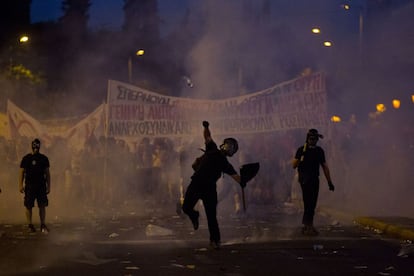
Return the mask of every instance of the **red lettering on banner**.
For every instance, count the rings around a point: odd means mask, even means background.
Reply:
[[[185,114],[186,110],[177,108],[177,106],[163,105],[151,105],[153,106],[149,106],[146,119],[151,120],[177,120],[182,118]]]
[[[142,105],[129,105],[131,104],[125,105],[121,104],[119,105],[111,105],[110,107],[109,118],[115,120],[144,120],[144,106]]]

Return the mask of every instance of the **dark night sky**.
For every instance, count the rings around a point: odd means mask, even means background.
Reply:
[[[121,26],[123,19],[123,12],[122,8],[124,4],[124,0],[92,0],[91,2],[89,23],[92,28],[98,28],[102,27],[109,28],[118,28]],[[32,0],[31,11],[31,16],[32,22],[55,20],[62,15],[61,6],[62,0]],[[186,6],[189,0],[159,0],[159,10],[163,21],[167,24],[173,23],[185,12]]]

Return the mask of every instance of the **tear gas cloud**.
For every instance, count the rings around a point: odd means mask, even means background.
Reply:
[[[318,129],[326,138],[318,142],[325,150],[337,190],[328,194],[325,179],[321,176],[320,204],[351,211],[358,215],[413,215],[410,197],[414,189],[409,183],[413,176],[409,164],[413,163],[413,130],[407,115],[412,113],[407,103],[399,110],[368,116],[376,100],[387,100],[393,97],[393,92],[413,90],[414,83],[405,77],[413,72],[376,69],[374,64],[366,74],[358,74],[354,39],[357,35],[344,33],[339,53],[329,48],[330,54],[321,53],[309,32],[301,29],[301,24],[312,21],[312,14],[319,17],[318,25],[330,24],[332,32],[334,14],[313,8],[314,13],[303,11],[287,13],[288,6],[271,2],[271,8],[268,18],[246,15],[246,9],[236,1],[195,1],[191,3],[192,28],[198,30],[195,43],[187,46],[189,50],[185,58],[185,69],[194,86],[183,86],[181,91],[175,91],[181,96],[194,98],[215,99],[232,97],[257,91],[299,76],[307,67],[314,71],[326,71],[328,84],[328,106],[330,114],[339,113],[344,120],[339,124],[329,124]],[[117,208],[145,215],[149,209],[175,214],[171,209],[158,207],[175,205],[190,179],[192,161],[202,153],[197,148],[203,148],[201,129],[200,135],[173,142],[167,139],[150,139],[145,148],[139,148],[145,137],[125,143],[111,140],[108,149],[100,148],[100,137],[92,137],[85,149],[74,152],[63,142],[57,146],[40,148],[50,158],[52,177],[52,189],[47,217],[48,221],[69,217],[75,219],[87,215],[89,210],[98,210],[99,215],[112,216]],[[247,204],[266,204],[277,207],[299,195],[291,192],[298,187],[290,162],[297,147],[304,143],[307,129],[315,126],[302,129],[236,136],[240,143],[240,151],[230,160],[236,168],[246,162],[260,162],[262,166],[260,173],[247,187]],[[72,109],[79,107],[79,114],[84,115],[85,107],[97,106],[105,100],[107,80],[126,71],[126,62],[107,71],[109,58],[119,57],[119,49],[126,47],[127,41],[118,40],[102,41],[100,48],[92,51],[100,54],[92,55],[90,50],[82,53],[67,74],[68,84],[77,78],[71,101],[57,97],[17,97],[22,92],[7,86],[7,92],[35,117],[46,119],[54,118],[57,107]],[[13,154],[8,168],[2,169],[1,219],[24,221],[23,199],[17,188],[17,172],[20,159],[30,150],[28,141],[24,141]],[[220,212],[234,212],[240,202],[239,187],[226,177],[223,183],[219,183]],[[365,62],[372,62],[377,57],[387,56],[385,49],[378,47],[363,54]],[[179,157],[183,150],[188,152],[188,158],[184,164],[184,177],[181,173]],[[380,32],[373,31],[365,38],[381,41]],[[389,58],[384,61],[393,68],[399,66],[399,61]],[[404,41],[393,40],[393,46],[405,48]],[[349,122],[350,114],[357,114],[356,123]],[[213,137],[219,144],[222,137],[214,137],[214,125],[211,125]],[[341,21],[340,28],[356,26]],[[252,4],[251,10],[259,12],[261,6]],[[159,159],[157,165],[144,163],[153,161],[153,156]],[[389,28],[400,25],[398,21],[381,29]],[[87,69],[92,65],[96,70]],[[265,21],[272,23],[270,28]]]

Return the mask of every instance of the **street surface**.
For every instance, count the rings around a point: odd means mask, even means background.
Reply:
[[[195,232],[188,218],[176,214],[175,206],[162,208],[125,205],[116,210],[107,210],[85,209],[79,212],[79,217],[62,217],[55,211],[49,210],[49,234],[37,233],[28,233],[23,219],[20,223],[1,222],[0,227],[0,275],[290,275],[414,275],[414,253],[403,250],[411,245],[354,224],[344,224],[333,217],[317,214],[316,225],[320,233],[317,237],[305,237],[300,233],[301,212],[289,205],[278,207],[248,206],[246,213],[236,216],[227,208],[219,207],[219,221],[222,234],[222,246],[220,250],[210,249],[207,228],[204,212],[200,212],[200,228]]]

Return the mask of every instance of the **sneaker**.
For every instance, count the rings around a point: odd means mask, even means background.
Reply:
[[[219,250],[221,245],[220,241],[210,241],[210,247],[214,249]]]
[[[193,225],[194,230],[197,230],[199,227],[199,212],[197,211],[195,211],[196,213],[194,217],[190,217],[191,221]]]
[[[37,231],[36,230],[33,224],[28,224],[28,228],[29,232],[33,233]]]
[[[45,224],[42,224],[41,227],[41,232],[46,234],[49,233],[49,230]]]

